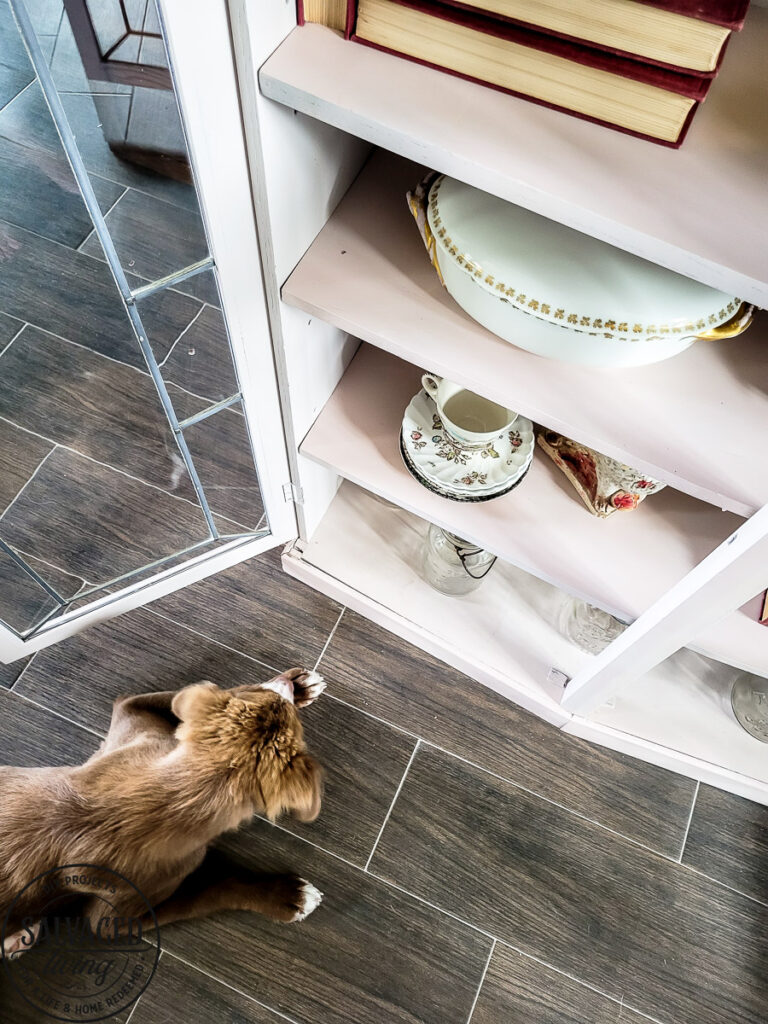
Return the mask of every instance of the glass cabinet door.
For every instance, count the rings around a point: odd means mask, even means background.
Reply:
[[[287,539],[296,532],[292,506],[284,500],[289,477],[264,297],[225,3],[195,5],[141,0],[0,0],[0,661],[8,661]]]

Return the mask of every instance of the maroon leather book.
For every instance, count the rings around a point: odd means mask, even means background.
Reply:
[[[722,44],[715,69],[708,71],[700,71],[635,54],[629,51],[552,30],[523,20],[505,16],[495,11],[489,12],[461,0],[439,0],[446,7],[469,12],[498,21],[516,25],[532,31],[536,31],[608,53],[660,67],[682,74],[711,79],[717,76],[728,44],[728,39]],[[687,14],[687,12],[673,10],[677,3],[652,2],[652,0],[635,0],[647,5],[665,9],[676,13]],[[742,26],[749,0],[741,0],[744,11],[736,26],[739,30]],[[715,7],[714,0],[707,4],[689,5]],[[448,12],[445,16],[450,20],[455,20]],[[698,20],[714,20],[706,17]],[[697,17],[689,13],[687,16]]]
[[[743,26],[750,0],[637,0],[642,3],[675,13],[721,25],[736,31],[740,30]]]
[[[393,4],[417,10],[436,18],[447,19],[454,23],[623,77],[646,83],[695,100],[677,139],[669,142],[539,99],[410,55],[380,45],[358,36],[356,30],[358,0],[349,0],[347,28],[347,37],[357,42],[486,86],[611,128],[673,148],[678,148],[684,139],[698,105],[705,97],[711,84],[711,79],[675,71],[592,48],[564,39],[458,9],[449,9],[431,0],[389,0]]]

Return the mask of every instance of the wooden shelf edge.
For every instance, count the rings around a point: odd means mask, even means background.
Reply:
[[[768,43],[768,11],[754,10],[743,32],[734,35],[723,69],[681,149],[668,150],[348,41],[319,25],[295,29],[259,71],[259,85],[265,96],[367,141],[420,162],[668,268],[763,306],[768,306],[768,260],[759,227],[766,139],[759,136],[763,126],[762,56]],[[743,95],[750,95],[759,108],[743,118]]]

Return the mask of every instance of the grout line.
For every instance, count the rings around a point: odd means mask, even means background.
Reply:
[[[16,699],[24,701],[71,724],[77,728],[86,732],[101,740],[105,738],[106,733],[96,731],[92,728],[81,723],[71,719],[50,707],[42,704],[23,694],[12,691],[13,695]]]
[[[13,336],[10,341],[6,344],[0,352],[0,357],[1,359],[4,355],[22,333],[28,325],[26,320],[19,329]]]
[[[317,671],[324,655],[334,636],[344,614],[346,608],[342,606],[342,609],[320,653],[314,665],[314,670]]]
[[[18,676],[14,681],[12,685],[8,688],[9,692],[13,692],[16,686],[20,681],[34,660],[38,652],[34,652],[22,669]],[[21,696],[21,694],[17,694],[17,696]]]
[[[17,548],[18,553],[27,559],[31,559],[64,574],[72,579],[80,581],[80,586],[76,592],[72,595],[73,599],[87,583],[83,577],[59,565],[30,552],[23,548]]]
[[[527,794],[597,827],[607,833],[670,863],[678,863],[673,856],[661,852],[617,831],[586,815],[554,800],[513,780],[499,774],[466,758],[429,741],[422,739],[423,744],[431,747]]]
[[[85,351],[95,356],[117,364],[122,367],[140,374],[144,377],[150,377],[147,370],[124,361],[118,358],[96,350],[85,344],[73,340],[32,322],[27,322],[25,325],[72,346]],[[138,348],[136,353],[140,354]]]
[[[163,368],[173,352],[175,348],[182,338],[191,328],[209,304],[203,303],[190,322],[182,330],[170,347],[164,358],[158,364],[161,369]]]
[[[681,863],[680,866],[683,870],[689,871],[699,877],[706,879],[735,894],[747,899],[751,902],[763,907],[768,907],[768,899],[764,900],[742,890],[737,889],[706,873],[685,863]]]
[[[670,863],[679,863],[672,855],[663,853],[632,838],[614,830],[565,805],[557,802],[506,777],[495,772],[409,730],[391,722],[359,706],[339,697],[329,690],[323,695],[404,735],[420,740],[423,745],[432,748],[509,785],[598,827],[604,831]]]
[[[122,186],[124,190],[106,211],[102,211],[102,215],[106,221],[108,215],[112,212],[120,201],[126,194],[129,190],[128,186]],[[96,229],[93,226],[81,243],[77,246],[75,251],[82,252],[82,248],[95,233]],[[90,177],[91,172],[88,173]]]
[[[167,949],[163,949],[162,955],[167,955],[203,975],[209,978],[233,992],[241,996],[254,1004],[262,1007],[281,1019],[292,1024],[299,1024],[296,1020],[277,1010],[267,1004],[256,999],[222,979],[204,970],[197,965],[185,959],[178,954]]]
[[[496,945],[497,939],[494,938],[492,943],[486,963],[468,1016],[466,1024],[470,1024],[485,980]]]
[[[5,111],[22,95],[34,85],[35,85],[37,81],[36,75],[30,82],[17,93],[6,103],[0,107],[0,113]]]
[[[55,451],[57,446],[55,442],[51,442],[46,438],[43,439],[54,445],[51,450],[44,456],[31,475],[25,482],[21,488],[6,507],[0,515],[0,520],[8,513],[27,487],[34,479],[46,461]]]
[[[701,784],[700,780],[697,780],[696,786],[693,797],[689,816],[687,822],[679,856],[676,858],[678,863],[682,864],[682,860],[687,842],[692,822],[698,796]]]
[[[141,1000],[147,989],[141,992],[138,998],[134,1003],[128,1018],[126,1019],[125,1024],[129,1024],[135,1014]],[[162,958],[163,952],[162,950],[158,959],[158,965]]]
[[[20,330],[12,340],[14,342],[25,327],[30,327],[67,344],[87,352],[94,357],[104,359],[125,369],[131,370],[150,380],[152,380],[148,370],[124,361],[118,358],[99,351],[89,346],[71,339],[31,322],[25,322]],[[208,396],[191,391],[175,382],[170,380],[165,382],[169,388],[177,389],[187,395],[208,404],[215,401]],[[162,368],[175,345],[198,318],[207,304],[203,304],[190,322],[182,331],[178,338],[173,343],[168,353],[158,365]]]
[[[392,813],[394,807],[403,787],[410,768],[419,749],[421,742],[419,738],[415,745],[385,817],[377,836],[370,854],[363,869],[367,873],[381,838]]]
[[[612,995],[593,985],[583,981],[576,976],[565,971],[532,954],[525,951],[502,939],[498,939],[496,944],[512,950],[526,959],[536,963],[555,973],[572,981],[584,988],[618,1005],[620,1012],[625,1008],[640,1016],[657,1024],[664,1024],[666,1023],[626,1004],[623,996],[619,997]]]

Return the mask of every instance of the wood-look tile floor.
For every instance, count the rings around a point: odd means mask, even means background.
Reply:
[[[107,728],[111,703],[119,694],[177,687],[204,677],[226,686],[266,679],[276,667],[319,664],[329,690],[304,716],[309,744],[327,772],[322,816],[312,825],[256,820],[218,843],[232,859],[261,870],[297,870],[325,893],[323,905],[302,925],[281,927],[249,914],[233,913],[164,928],[160,969],[129,1019],[135,1024],[207,1023],[240,1024],[623,1024],[764,1024],[768,1017],[768,809],[568,737],[366,620],[284,575],[272,552],[44,651],[0,676],[0,762],[30,765],[78,762],[92,751]]]

